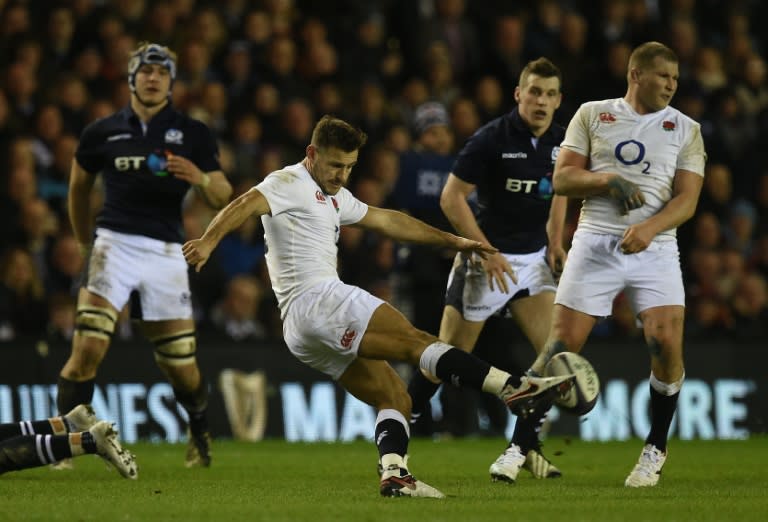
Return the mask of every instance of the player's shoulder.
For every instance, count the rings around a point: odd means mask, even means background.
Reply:
[[[666,108],[665,119],[670,120],[674,120],[682,126],[687,129],[696,128],[700,126],[699,122],[698,122],[678,109],[671,106]]]
[[[211,131],[208,125],[202,121],[184,112],[172,108],[173,114],[173,118],[177,127],[186,129],[189,132],[204,134],[210,134]]]
[[[610,98],[612,99],[595,100],[582,103],[579,108],[579,112],[585,113],[588,115],[598,115],[605,112],[610,113],[618,113],[623,111],[623,107],[621,102],[622,98]]]
[[[304,185],[312,181],[310,176],[306,175],[306,171],[299,162],[299,164],[289,165],[272,172],[265,177],[264,181],[270,183],[295,186]]]
[[[109,115],[98,118],[87,124],[84,128],[82,132],[83,135],[87,135],[104,134],[122,126],[126,120],[123,114],[123,111],[118,111]]]

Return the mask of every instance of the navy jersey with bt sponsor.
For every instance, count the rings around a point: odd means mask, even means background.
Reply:
[[[131,108],[127,107],[110,116],[93,122],[83,130],[75,156],[81,167],[91,174],[101,173],[105,188],[104,205],[96,220],[96,226],[124,233],[140,235],[168,242],[181,243],[183,239],[181,208],[183,199],[190,186],[188,182],[174,178],[166,169],[166,158],[172,154],[182,156],[190,160],[203,172],[220,170],[217,144],[209,129],[204,124],[177,111],[169,104],[151,119],[144,130],[140,121]]]
[[[484,125],[469,139],[459,154],[453,168],[453,174],[468,183],[476,185],[477,203],[476,220],[491,244],[504,253],[517,254],[534,252],[547,245],[546,224],[553,194],[552,175],[560,144],[564,137],[565,129],[553,122],[549,129],[536,140],[516,109]]]

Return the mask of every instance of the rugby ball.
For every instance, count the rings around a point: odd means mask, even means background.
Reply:
[[[574,385],[557,395],[554,401],[559,408],[569,413],[582,416],[592,410],[596,403],[600,387],[599,378],[592,365],[581,355],[571,352],[560,352],[553,356],[545,366],[545,376],[558,376],[572,374],[576,376]]]

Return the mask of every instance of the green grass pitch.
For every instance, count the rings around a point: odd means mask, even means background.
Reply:
[[[137,481],[125,480],[95,457],[76,458],[74,470],[61,471],[43,468],[0,475],[0,521],[208,521],[463,521],[686,521],[768,521],[768,438],[760,436],[744,441],[672,441],[665,472],[657,488],[628,489],[622,483],[640,453],[641,441],[601,443],[549,438],[544,450],[565,473],[561,479],[536,480],[523,470],[516,484],[491,483],[486,469],[504,447],[503,440],[471,439],[440,441],[414,440],[411,445],[411,472],[449,495],[445,500],[397,498],[379,498],[375,448],[371,442],[299,444],[273,440],[256,443],[216,441],[211,469],[185,469],[182,464],[185,446],[142,443],[129,446],[139,459],[140,475]]]

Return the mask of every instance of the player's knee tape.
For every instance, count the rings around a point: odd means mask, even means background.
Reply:
[[[429,345],[422,353],[420,359],[420,368],[424,370],[433,376],[438,377],[437,370],[437,364],[439,359],[452,348],[452,346],[442,342],[438,341]]]
[[[675,382],[671,383],[665,383],[661,381],[657,378],[651,372],[650,379],[650,384],[652,388],[661,394],[667,396],[671,396],[677,394],[681,390],[685,376],[684,371],[683,374],[679,380]]]
[[[156,361],[160,364],[171,366],[179,366],[194,363],[196,351],[196,342],[194,329],[179,331],[173,334],[153,338],[151,340],[155,346],[154,354]]]
[[[90,305],[78,305],[75,326],[77,334],[87,337],[92,337],[109,341],[115,329],[117,318],[117,313],[112,309],[105,307]]]

